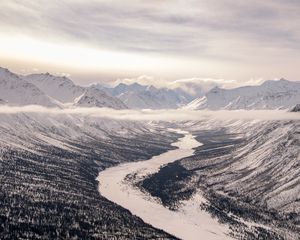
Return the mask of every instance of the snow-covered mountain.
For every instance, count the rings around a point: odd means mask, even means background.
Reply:
[[[182,107],[195,110],[206,109],[216,110],[221,109],[290,109],[300,102],[300,82],[294,82],[283,79],[278,81],[270,80],[258,86],[248,86],[231,89],[224,89],[215,87],[209,91],[203,96],[191,101],[195,96],[180,88],[168,89],[170,88],[157,88],[153,86],[148,86],[135,83],[129,85],[122,83],[114,87],[104,87],[98,84],[87,87],[79,86],[75,84],[68,77],[55,76],[48,73],[42,74],[34,74],[23,76],[15,74],[4,68],[0,68],[0,104],[20,105],[20,106],[33,104],[51,107],[66,107],[71,106],[94,107],[106,107],[118,109],[130,108],[137,109],[174,109]],[[204,94],[201,91],[198,96]]]
[[[71,106],[94,107],[105,107],[119,109],[128,108],[122,101],[115,97],[108,95],[103,91],[94,87],[84,87],[76,85],[69,79],[65,77],[55,76],[48,73],[42,74],[33,74],[25,76],[15,74],[4,68],[0,68],[0,104],[5,104],[21,106],[28,105],[39,105],[49,107],[66,107]]]
[[[295,82],[282,79],[277,81],[273,80],[269,80],[258,86],[248,86],[231,89],[224,89],[216,87],[209,91],[204,97],[198,98],[188,104],[185,108],[196,110],[205,109],[211,109],[213,110],[224,109],[283,109],[290,108],[300,102],[300,82]]]
[[[146,108],[155,109],[173,109],[183,105],[187,103],[191,100],[190,96],[182,91],[165,88],[157,88],[153,86],[148,86],[142,85],[135,83],[129,85],[123,84],[125,83],[121,83],[113,88],[102,87],[101,85],[96,85],[94,86],[104,91],[109,94],[118,98],[124,102],[129,108],[142,109]]]
[[[29,82],[33,84],[49,96],[61,102],[62,103],[68,103],[73,102],[75,98],[77,98],[85,92],[85,88],[80,86],[75,85],[71,80],[66,77],[55,76],[48,73],[44,73],[46,74],[33,74],[25,76],[24,79]]]
[[[110,96],[103,91],[93,86],[92,86],[85,89],[83,94],[77,98],[75,100],[75,104],[76,106],[87,107],[107,107],[117,109],[126,109],[127,107],[122,101],[117,98]]]
[[[18,75],[11,72],[7,69],[0,67],[0,98],[5,101],[12,105],[40,105],[49,107],[53,107],[58,106],[56,101],[48,96],[42,91],[37,87],[34,84],[30,83]]]
[[[1,99],[0,100],[0,105],[6,104],[7,102],[5,100]]]
[[[291,111],[292,112],[300,112],[300,104],[298,104],[292,108]]]
[[[73,83],[69,78],[65,77],[55,76],[48,73],[44,74],[33,74],[23,77],[28,81],[35,85],[48,95],[62,103],[65,104],[84,107],[105,107],[119,109],[123,109],[128,107],[125,104],[115,97],[111,96],[107,94],[103,91],[95,87],[85,87],[79,86]]]

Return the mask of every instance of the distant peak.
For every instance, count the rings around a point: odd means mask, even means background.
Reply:
[[[0,67],[0,71],[7,73],[13,73],[10,71],[6,68]]]
[[[211,92],[217,92],[221,90],[221,88],[217,86],[216,86],[209,91]]]
[[[27,76],[33,76],[40,77],[38,76],[45,77],[49,77],[59,79],[66,80],[70,80],[69,78],[63,75],[63,76],[58,75],[54,75],[48,72],[44,73],[34,73]]]
[[[141,86],[142,86],[142,85],[136,82],[133,83],[129,85],[132,86],[136,87],[139,86],[137,87]]]
[[[147,86],[147,90],[151,91],[156,90],[158,89],[156,88],[152,85],[148,85],[150,86]]]
[[[123,83],[120,83],[116,86],[127,86],[127,85]]]
[[[289,111],[293,112],[300,112],[300,104],[296,104],[292,109],[292,110]]]
[[[261,84],[263,85],[274,85],[281,84],[290,83],[290,81],[284,78],[282,78],[278,80],[266,80],[266,81]]]
[[[30,76],[44,76],[51,77],[49,76],[53,77],[53,75],[48,72],[44,73],[34,73],[27,75]]]
[[[0,67],[0,73],[4,74],[3,75],[12,77],[12,76],[16,78],[20,78],[18,77],[20,76],[12,72],[8,69],[6,68]]]

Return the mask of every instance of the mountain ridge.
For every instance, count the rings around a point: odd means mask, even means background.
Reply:
[[[116,97],[123,101],[129,108],[138,109],[148,108],[155,109],[175,109],[186,104],[191,100],[191,96],[182,92],[173,89],[163,88],[157,88],[152,85],[142,85],[138,83],[127,84],[121,83],[114,87],[104,87],[99,84],[95,84],[96,87],[104,91],[112,96]]]
[[[41,105],[49,107],[57,107],[58,105],[55,100],[48,96],[35,85],[27,81],[20,76],[12,72],[5,68],[0,68],[0,98],[9,104],[22,106],[25,105]]]
[[[300,102],[300,82],[294,81],[289,81],[285,79],[278,80],[268,80],[260,85],[254,86],[244,86],[236,88],[228,89],[221,88],[219,87],[215,87],[205,94],[205,96],[194,100],[185,106],[185,108],[193,110],[200,110],[205,109],[216,110],[225,109],[229,110],[242,109],[288,109]]]
[[[47,107],[57,107],[61,108],[73,106],[88,107],[105,107],[119,109],[125,109],[128,107],[122,102],[116,98],[108,95],[104,92],[100,90],[94,90],[89,87],[84,87],[74,84],[72,80],[66,77],[57,76],[47,73],[32,74],[24,76],[10,72],[8,69],[0,67],[0,93],[1,105],[5,104],[21,106],[28,105],[39,105]]]

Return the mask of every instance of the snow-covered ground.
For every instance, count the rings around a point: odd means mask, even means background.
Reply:
[[[99,190],[101,195],[129,210],[135,215],[139,216],[146,222],[175,236],[182,239],[199,239],[199,237],[207,240],[224,239],[231,239],[228,235],[229,231],[228,226],[219,224],[217,219],[213,218],[206,212],[200,209],[200,203],[204,201],[199,191],[194,197],[182,204],[178,211],[172,211],[162,205],[154,198],[142,192],[127,181],[125,177],[137,174],[139,178],[143,178],[144,176],[158,172],[160,167],[168,163],[174,162],[179,159],[193,155],[194,148],[201,145],[190,133],[178,130],[176,131],[185,135],[172,145],[178,148],[154,157],[149,160],[123,164],[101,171],[98,177],[99,185]]]

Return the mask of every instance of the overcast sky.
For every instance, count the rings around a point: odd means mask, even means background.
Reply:
[[[84,0],[0,0],[0,65],[21,73],[41,72],[46,71],[59,74],[70,74],[72,79],[82,84],[99,81],[111,81],[121,78],[137,78],[142,75],[147,75],[152,81],[163,82],[180,79],[216,79],[227,82],[236,81],[240,83],[284,77],[291,80],[300,80],[300,0],[253,0],[249,1],[241,0],[125,0],[120,1]]]

